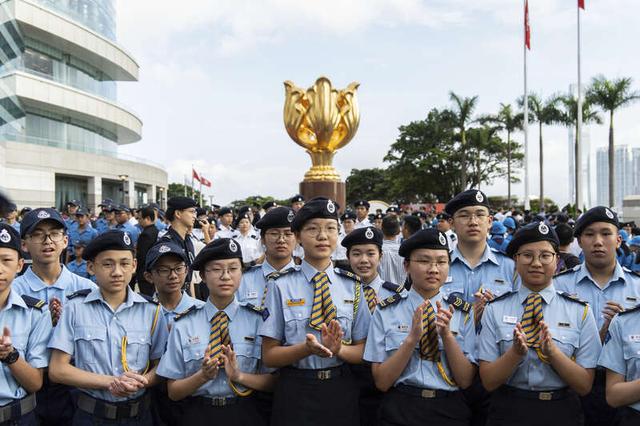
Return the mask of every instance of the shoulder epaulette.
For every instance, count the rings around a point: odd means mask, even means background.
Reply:
[[[382,285],[383,289],[384,287],[385,289],[395,293],[400,293],[404,290],[403,286],[399,286],[401,285],[390,283],[392,282],[385,281]]]
[[[259,240],[259,237],[257,235],[253,234],[252,233],[251,238],[252,238],[256,240]]]
[[[159,303],[160,302],[153,297],[140,293],[139,295],[148,302],[153,304],[158,305]]]
[[[488,303],[492,303],[500,300],[505,299],[510,296],[517,294],[517,292],[507,292],[487,302]]]
[[[564,275],[571,272],[575,272],[579,270],[581,266],[581,263],[580,265],[576,265],[575,267],[567,269],[558,273],[554,275],[554,278],[559,276]]]
[[[266,320],[269,316],[269,312],[267,308],[265,307],[260,307],[247,302],[240,305],[243,307],[261,316],[263,320]]]
[[[379,306],[382,310],[383,309],[399,302],[402,299],[401,294],[397,293],[387,298],[382,300],[378,303],[378,308]]]
[[[626,309],[618,313],[618,315],[623,315],[632,312],[640,311],[640,304],[636,305],[636,306],[629,309]]]
[[[557,292],[559,295],[568,300],[570,300],[576,302],[585,306],[589,304],[585,301],[580,299],[576,296],[573,295],[566,292]]]
[[[454,294],[450,294],[447,298],[446,300],[449,304],[454,306],[455,309],[462,311],[466,313],[469,313],[471,309],[471,304],[467,302],[461,297]]]
[[[178,321],[179,320],[198,309],[198,307],[197,305],[193,305],[189,307],[189,308],[178,314],[174,317],[174,321]]]
[[[45,301],[29,296],[25,295],[24,295],[21,296],[23,300],[28,307],[33,308],[40,310],[42,310],[46,303]]]
[[[86,297],[91,291],[91,289],[82,289],[68,295],[66,299],[71,300],[77,297]]]
[[[296,268],[292,267],[291,267],[281,271],[275,271],[271,273],[266,276],[267,281],[272,280],[276,280],[281,277],[291,272],[296,271]]]
[[[640,272],[632,270],[626,267],[622,267],[622,269],[626,272],[630,273],[638,277],[640,277]]]
[[[356,274],[350,271],[345,270],[340,268],[334,268],[334,272],[335,272],[339,275],[349,278],[356,281],[361,281],[361,278]]]

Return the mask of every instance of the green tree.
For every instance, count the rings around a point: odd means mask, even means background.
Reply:
[[[200,191],[194,190],[192,195],[192,188],[186,185],[179,183],[174,183],[168,184],[167,197],[170,198],[180,196],[186,196],[194,198],[198,202],[200,198]],[[203,203],[203,207],[208,206],[208,198],[204,194],[202,199]]]
[[[348,205],[359,199],[365,199],[369,200],[374,199],[385,200],[389,200],[393,197],[389,190],[389,177],[386,170],[379,168],[372,168],[370,169],[352,169],[350,174],[346,180],[346,200]]]
[[[608,164],[609,168],[608,172],[609,186],[609,206],[613,207],[615,204],[615,173],[614,169],[615,165],[614,158],[615,151],[614,140],[614,113],[617,109],[627,106],[640,98],[640,92],[631,90],[632,78],[622,78],[610,80],[601,75],[593,78],[591,85],[587,91],[587,98],[589,102],[600,107],[605,113],[608,112],[610,117],[608,148]]]
[[[499,126],[491,126],[485,125],[481,127],[473,127],[468,129],[467,138],[468,151],[475,153],[475,160],[472,165],[473,174],[470,183],[470,187],[478,187],[483,183],[490,183],[496,178],[507,176],[507,171],[505,167],[507,156],[508,144],[501,139],[498,134],[501,129]],[[518,165],[522,164],[523,154],[520,152],[511,152],[511,161]]]
[[[473,121],[472,116],[478,101],[478,96],[468,97],[460,97],[452,91],[449,92],[450,98],[454,105],[454,110],[456,126],[459,131],[460,143],[461,173],[461,177],[462,185],[459,192],[467,188],[467,180],[466,141],[466,134],[467,126]]]

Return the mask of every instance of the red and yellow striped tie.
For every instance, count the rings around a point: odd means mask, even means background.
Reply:
[[[312,280],[314,283],[314,296],[309,325],[312,328],[316,330],[321,330],[322,323],[328,325],[330,321],[337,318],[336,309],[332,301],[329,284],[329,279],[326,273],[320,272],[314,276]]]

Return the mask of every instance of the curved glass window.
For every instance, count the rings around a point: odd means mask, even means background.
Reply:
[[[116,21],[115,0],[35,0],[40,4],[73,20],[85,26],[99,34],[113,41],[116,41]]]

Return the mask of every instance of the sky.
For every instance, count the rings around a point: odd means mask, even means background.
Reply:
[[[193,167],[214,184],[204,192],[220,205],[255,194],[287,198],[298,192],[298,185],[310,165],[309,155],[289,139],[283,125],[284,81],[289,80],[306,89],[320,76],[327,76],[338,89],[359,81],[358,100],[362,120],[355,138],[335,155],[334,164],[344,181],[352,168],[385,167],[382,159],[398,136],[398,126],[425,118],[430,109],[450,106],[449,92],[479,97],[476,115],[496,113],[501,103],[513,103],[523,92],[523,0],[190,0],[182,3],[166,0],[119,0],[118,5],[118,41],[140,64],[140,81],[119,83],[118,100],[139,115],[144,123],[142,141],[121,147],[121,151],[165,165],[170,182],[183,182]],[[639,24],[640,2],[633,0],[587,0],[581,20],[583,85],[600,73],[608,78],[632,77],[635,89],[640,90]],[[577,80],[576,23],[576,0],[529,0],[531,48],[528,54],[528,89],[544,97],[567,91]],[[544,127],[545,195],[563,206],[569,200],[568,135],[566,127]],[[616,143],[640,148],[640,102],[618,111],[614,119]],[[608,144],[608,116],[603,115],[604,125],[591,125],[583,128],[591,142],[593,194],[595,198],[595,150]],[[539,194],[539,158],[537,125],[529,128],[530,193]],[[499,179],[481,188],[490,195],[506,195],[506,179]],[[523,199],[524,186],[516,183],[512,192]],[[518,132],[513,139],[523,143],[523,134]]]

